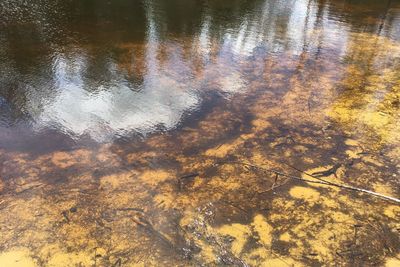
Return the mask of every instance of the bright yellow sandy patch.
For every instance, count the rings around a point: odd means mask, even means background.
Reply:
[[[232,243],[232,252],[236,254],[237,255],[241,253],[249,235],[251,235],[251,231],[249,227],[249,226],[241,224],[235,223],[230,225],[225,225],[218,229],[217,228],[217,232],[221,235],[226,235],[230,236],[234,238],[234,240]]]
[[[260,238],[261,243],[264,245],[270,246],[272,242],[272,235],[271,235],[273,228],[270,224],[267,223],[265,219],[262,215],[259,214],[255,216],[252,225],[254,228],[254,229],[258,234]]]
[[[399,267],[400,265],[400,254],[395,258],[391,258],[386,261],[385,266],[386,267]]]
[[[389,196],[393,195],[392,189],[391,189],[389,185],[378,184],[374,184],[373,187],[375,192],[380,193],[385,195],[389,195]]]
[[[387,217],[395,219],[400,219],[400,208],[399,206],[395,206],[391,205],[393,206],[389,206],[385,208],[384,213]]]
[[[290,234],[287,232],[286,232],[280,236],[279,239],[280,240],[285,242],[289,242],[291,238]]]
[[[171,174],[168,172],[160,170],[155,170],[157,171],[147,171],[140,175],[140,179],[145,183],[154,186],[167,180],[170,178],[171,178]]]
[[[11,251],[4,252],[0,254],[0,266],[9,267],[33,267],[38,266],[35,262],[31,257],[28,249],[22,248],[21,249],[9,250]]]
[[[353,139],[347,139],[346,141],[345,139],[345,144],[349,146],[358,146],[359,144],[359,142]]]
[[[297,199],[301,199],[306,201],[310,201],[311,202],[319,200],[320,196],[320,193],[317,191],[313,189],[305,187],[297,186],[294,187],[289,190],[289,194],[293,197]]]

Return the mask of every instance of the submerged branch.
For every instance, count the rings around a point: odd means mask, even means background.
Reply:
[[[250,167],[261,170],[292,179],[310,183],[314,183],[337,187],[372,195],[379,198],[386,200],[395,202],[400,204],[400,199],[393,197],[385,195],[369,190],[352,186],[350,185],[337,183],[328,181],[319,177],[316,177],[312,175],[302,171],[301,172],[317,180],[306,179],[301,177],[291,175],[272,169],[267,168],[257,165],[240,161],[226,161],[224,162],[217,162],[220,164],[227,164],[229,163],[234,164],[238,164]]]

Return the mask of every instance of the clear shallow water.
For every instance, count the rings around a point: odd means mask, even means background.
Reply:
[[[398,205],[365,195],[311,183],[297,182],[236,163],[245,162],[310,179],[303,171],[340,183],[348,184],[394,197],[399,197],[400,143],[400,3],[396,1],[244,1],[139,1],[117,0],[18,1],[4,0],[0,5],[0,265],[11,266],[17,261],[26,266],[157,266],[272,265],[317,266],[333,264],[352,266],[399,264],[400,224],[400,209]]]

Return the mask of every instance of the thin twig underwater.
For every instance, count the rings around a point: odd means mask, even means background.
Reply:
[[[250,163],[239,161],[221,161],[216,164],[237,164],[246,166],[264,171],[288,178],[305,182],[310,183],[315,183],[320,184],[337,187],[349,190],[360,192],[380,198],[389,201],[394,202],[400,205],[400,199],[382,194],[369,190],[352,186],[350,185],[337,183],[328,181],[319,177],[297,169],[295,169],[299,171],[316,180],[306,179],[298,176],[290,175],[274,169],[271,169],[261,166]]]

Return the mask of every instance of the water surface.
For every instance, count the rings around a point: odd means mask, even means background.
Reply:
[[[298,181],[261,170],[253,165],[308,179],[320,178],[371,190],[392,197],[400,197],[400,1],[254,0],[174,1],[99,0],[35,1],[3,0],[0,6],[0,266],[147,266],[151,265],[196,266],[232,265],[237,266],[309,266],[336,265],[355,266],[400,264],[400,207],[396,203],[335,187]]]

